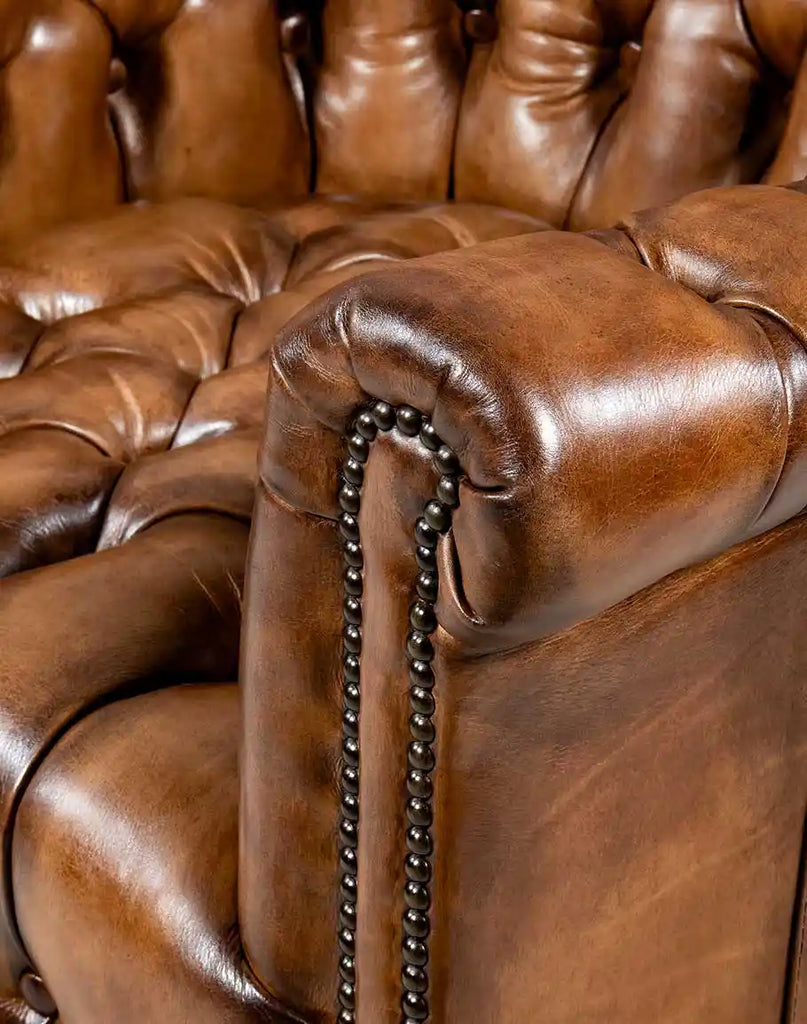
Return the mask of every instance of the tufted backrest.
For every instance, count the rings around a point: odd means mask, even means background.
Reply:
[[[807,0],[0,0],[0,238],[13,239],[56,221],[95,214],[123,200],[161,200],[191,193],[255,206],[288,201],[310,190],[398,201],[458,199],[504,204],[575,229],[607,225],[634,209],[662,203],[698,188],[760,180],[781,183],[807,174]]]
[[[760,180],[787,181],[807,174],[807,72],[800,74],[807,30],[807,2],[800,0],[466,0],[460,26],[451,0],[327,0],[324,21],[324,61],[315,103],[319,180],[323,188],[442,199],[450,187],[457,199],[490,202],[518,208],[558,225],[580,228],[608,225],[634,209],[662,203],[699,188]]]
[[[309,186],[309,157],[304,124],[296,102],[294,73],[283,52],[280,17],[272,0],[0,0],[0,236],[11,239],[53,222],[101,213],[124,199],[161,200],[184,195],[201,195],[244,203],[303,194]]]
[[[738,0],[504,0],[499,5],[499,33],[496,42],[474,54],[461,113],[457,163],[457,190],[464,198],[483,193],[496,201],[526,206],[553,221],[577,227],[602,226],[631,210],[655,204],[699,188],[759,178],[774,152],[776,119],[782,109],[775,75],[754,43]]]

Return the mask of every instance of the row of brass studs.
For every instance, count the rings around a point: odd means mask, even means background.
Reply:
[[[365,409],[357,416],[348,445],[348,453],[342,467],[339,495],[340,514],[339,523],[344,557],[342,663],[343,693],[342,726],[341,810],[339,824],[340,897],[338,942],[340,950],[338,1004],[338,1024],[354,1024],[356,1001],[355,939],[357,910],[359,805],[359,772],[360,659],[362,636],[363,559],[358,523],[365,464],[379,428],[373,413]]]
[[[438,625],[434,607],[438,596],[437,547],[440,536],[450,529],[453,511],[459,503],[459,462],[453,450],[442,442],[429,422],[422,422],[419,431],[421,443],[432,452],[435,465],[440,475],[435,498],[427,502],[414,530],[415,552],[418,570],[415,599],[408,612],[410,629],[406,646],[409,669],[410,740],[407,755],[407,816],[402,957],[402,1024],[420,1024],[429,1018],[429,940],[431,921],[433,859],[433,774],[436,762],[434,746],[436,735],[433,717],[435,711],[433,658],[435,653],[431,638]]]
[[[356,972],[355,964],[358,868],[360,660],[362,636],[363,557],[358,524],[365,463],[378,432],[396,428],[407,437],[416,437],[431,452],[440,477],[435,498],[427,502],[414,530],[418,571],[415,600],[410,608],[407,646],[410,708],[407,783],[407,817],[402,957],[402,1024],[421,1024],[429,1018],[428,976],[433,840],[433,778],[435,755],[433,644],[430,637],[438,626],[434,608],[438,592],[436,553],[439,536],[450,529],[452,514],[459,502],[459,463],[453,450],[441,442],[429,420],[411,406],[392,407],[388,402],[378,401],[357,415],[348,443],[348,453],[342,468],[339,496],[340,512],[339,522],[345,562],[343,620],[343,690],[341,808],[339,827],[339,855],[341,871],[339,925],[340,973],[338,1024],[355,1024]]]

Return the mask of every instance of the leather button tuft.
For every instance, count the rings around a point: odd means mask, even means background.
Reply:
[[[19,979],[19,989],[23,998],[30,1008],[42,1016],[48,1018],[53,1016],[58,1012],[56,1004],[41,977],[30,971],[25,971]]]
[[[297,13],[284,18],[281,24],[281,48],[286,53],[298,57],[309,51],[311,41],[310,26],[307,17],[301,13]]]
[[[642,53],[642,46],[640,42],[630,41],[622,45],[619,51],[618,84],[622,94],[628,93],[633,87]]]
[[[498,26],[496,18],[491,12],[480,9],[474,9],[466,13],[464,20],[464,27],[466,35],[476,42],[486,44],[495,40],[498,33]]]
[[[112,94],[120,90],[125,87],[127,80],[127,69],[123,62],[118,58],[113,58],[110,64],[108,87],[108,93]]]

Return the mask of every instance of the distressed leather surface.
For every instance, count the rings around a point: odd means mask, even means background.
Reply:
[[[544,228],[530,216],[474,204],[432,204],[378,210],[349,201],[308,200],[272,214],[193,197],[160,205],[122,207],[95,221],[56,227],[19,246],[0,270],[0,300],[9,331],[0,342],[5,377],[0,383],[0,678],[3,683],[0,800],[6,847],[0,874],[7,888],[0,916],[0,985],[14,1023],[25,1010],[14,997],[18,976],[32,957],[17,929],[9,860],[17,806],[26,787],[61,734],[98,707],[133,692],[204,678],[235,678],[245,549],[255,490],[257,454],[272,345],[281,326],[323,290],[354,275],[442,249],[466,247],[479,240]],[[229,993],[230,1013],[276,1019],[265,1000],[251,1003],[239,987]],[[204,984],[182,1014],[203,1013]],[[161,1006],[163,997],[146,984],[143,998]],[[234,943],[229,970],[242,972]]]
[[[559,225],[605,227],[632,210],[658,204],[699,188],[761,180],[782,183],[807,174],[803,67],[807,12],[801,0],[510,0],[461,4],[471,12],[463,16],[454,0],[337,0],[279,4],[251,0],[5,0],[0,11],[0,74],[6,98],[0,126],[9,143],[0,162],[0,222],[4,239],[18,239],[56,221],[96,215],[125,199],[162,201],[192,194],[244,204],[278,203],[314,191],[395,201],[458,199],[508,205]],[[495,6],[492,33],[475,31],[473,10]]]
[[[763,1024],[803,1013],[798,970],[784,992],[803,803],[800,521],[805,502],[804,193],[772,187],[805,175],[805,4],[787,0],[518,0],[458,5],[448,0],[335,0],[307,5],[247,0],[0,0],[0,827],[3,831],[0,1010],[10,1024],[42,1024],[17,991],[26,964],[40,970],[68,1024],[137,1024],[158,1019],[335,1021],[335,759],[338,742],[339,548],[332,520],[343,429],[370,393],[423,407],[459,452],[468,473],[460,511],[442,556],[440,873],[436,883],[434,1021],[560,1022]],[[378,456],[368,482],[368,677],[362,739],[368,761],[362,915],[360,1024],[393,1023],[397,1013],[400,787],[406,716],[401,654],[412,578],[407,535],[431,479],[429,467],[407,446]],[[242,587],[267,386],[271,397],[246,599]],[[242,610],[242,731],[234,686]],[[547,226],[597,230],[588,238],[546,232]]]
[[[283,330],[273,360],[261,470],[262,490],[253,527],[241,679],[246,701],[240,914],[246,950],[269,986],[328,1019],[335,981],[332,842],[338,814],[332,795],[341,750],[339,645],[341,552],[335,493],[351,414],[371,397],[417,407],[458,454],[464,474],[450,532],[440,545],[436,644],[437,754],[431,994],[434,1020],[519,1021],[535,1015],[553,1022],[674,1021],[774,1024],[782,1019],[801,851],[805,786],[801,560],[807,487],[799,469],[804,434],[799,285],[778,254],[797,243],[807,210],[799,190],[752,186],[695,195],[593,237],[547,233],[500,241],[355,280],[322,298]],[[360,517],[364,555],[358,952],[359,1022],[398,1020],[407,713],[406,634],[416,572],[411,529],[437,482],[430,461],[414,443],[383,438],[369,460]],[[286,925],[302,900],[313,909],[306,945]],[[740,248],[739,239],[759,236],[759,248]],[[305,854],[289,861],[289,844]]]

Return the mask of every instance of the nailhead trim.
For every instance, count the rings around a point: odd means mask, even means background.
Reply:
[[[365,464],[378,433],[396,429],[406,437],[416,437],[431,454],[439,476],[435,497],[428,501],[414,527],[415,558],[418,570],[415,596],[410,608],[406,650],[409,669],[409,700],[410,706],[406,810],[404,910],[402,921],[401,1024],[423,1024],[430,1016],[428,975],[433,843],[432,827],[435,754],[433,645],[431,637],[438,625],[434,609],[438,594],[436,550],[440,537],[450,529],[454,509],[459,505],[460,464],[454,451],[440,439],[430,421],[413,407],[377,400],[357,414],[347,442],[348,452],[342,467],[339,495],[339,524],[345,560],[342,649],[343,667],[342,766],[340,778],[339,860],[341,868],[338,943],[340,952],[337,1024],[355,1024],[357,982],[355,966],[358,866],[360,749],[358,739],[360,707],[360,661],[362,638],[363,555],[358,524]]]

